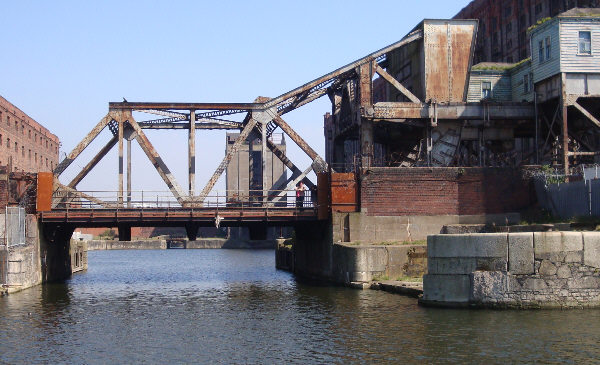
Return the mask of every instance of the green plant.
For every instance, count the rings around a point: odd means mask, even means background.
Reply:
[[[528,33],[532,31],[541,25],[553,19],[549,17],[546,17],[539,20],[534,24],[526,29]]]
[[[389,276],[382,273],[378,273],[380,274],[377,274],[372,277],[372,281],[385,281],[389,280]]]
[[[413,282],[422,282],[424,278],[420,277],[415,277],[401,276],[396,278],[396,281]]]
[[[111,229],[107,229],[98,235],[102,239],[114,239],[116,236],[116,232],[113,230]]]

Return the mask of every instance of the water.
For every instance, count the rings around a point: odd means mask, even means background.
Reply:
[[[274,270],[274,251],[220,250],[159,250],[153,251],[98,251],[89,253],[89,269],[65,283],[41,286],[0,298],[0,363],[276,363],[507,363],[587,363],[600,360],[600,310],[501,311],[428,309],[419,307],[414,299],[376,291],[309,285],[298,282],[288,273]]]

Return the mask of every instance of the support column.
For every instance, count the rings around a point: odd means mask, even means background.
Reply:
[[[189,157],[188,159],[189,181],[189,193],[190,197],[194,196],[195,184],[195,110],[190,110],[190,118],[188,138]]]
[[[124,129],[123,120],[118,120],[118,150],[119,148],[118,171],[119,176],[118,179],[118,195],[117,199],[119,208],[123,206],[123,184],[124,186],[123,174],[124,170],[123,165],[123,149]]]
[[[131,226],[120,225],[119,227],[118,225],[118,231],[119,241],[131,241]]]
[[[569,148],[568,144],[569,140],[568,127],[568,102],[566,92],[566,78],[565,73],[561,73],[561,96],[560,101],[562,109],[562,138],[563,160],[563,164],[564,174],[567,175],[569,174]]]
[[[261,133],[262,141],[261,145],[262,149],[261,154],[261,162],[262,182],[261,186],[262,190],[262,200],[265,204],[267,200],[268,190],[267,179],[268,181],[267,172],[268,174],[267,167],[267,123],[261,121]]]
[[[127,188],[126,186],[127,192],[127,207],[131,209],[131,140],[127,140]]]
[[[569,174],[569,147],[568,126],[568,122],[567,118],[568,106],[564,100],[562,106],[562,129],[563,137],[562,135],[563,158],[564,174],[567,175]]]
[[[361,167],[366,168],[372,166],[373,144],[373,122],[370,120],[362,118],[360,128],[360,141],[361,163]]]

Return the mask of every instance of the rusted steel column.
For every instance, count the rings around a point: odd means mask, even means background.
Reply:
[[[568,112],[568,105],[563,101],[562,108],[562,125],[563,141],[562,139],[563,154],[564,174],[569,176],[569,149],[568,144],[569,146],[568,127],[568,120],[567,116]]]
[[[131,141],[129,138],[127,141],[127,207],[130,208],[131,206]]]
[[[267,159],[267,122],[261,122],[261,148],[262,146],[261,155],[261,163],[262,181],[261,185],[262,191],[262,198],[263,202],[267,202],[268,189],[267,178],[268,180]]]
[[[124,182],[123,175],[124,171],[123,164],[123,154],[124,126],[124,122],[122,119],[118,121],[118,146],[119,152],[118,150],[119,155],[118,162],[118,205],[123,207],[123,188]]]
[[[561,96],[560,101],[562,109],[562,138],[563,160],[564,175],[569,175],[569,151],[568,144],[569,140],[568,129],[568,103],[566,91],[566,77],[564,73],[561,73]]]
[[[361,161],[361,167],[366,168],[370,167],[372,165],[373,145],[373,123],[370,119],[361,118],[360,133],[360,139],[361,147],[360,145]]]
[[[193,197],[195,188],[195,126],[195,110],[190,110],[190,118],[188,138],[188,147],[189,151],[188,155],[189,187],[189,193],[190,197]]]

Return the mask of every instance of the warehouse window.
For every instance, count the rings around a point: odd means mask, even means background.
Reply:
[[[540,63],[544,62],[544,45],[543,41],[540,40],[538,43],[538,53],[539,61]]]
[[[482,82],[482,98],[484,99],[488,99],[492,97],[491,82]]]
[[[18,152],[18,145],[16,141],[14,144],[14,151],[17,152]]]
[[[7,138],[7,143],[6,144],[7,148],[10,148],[10,138]]]
[[[546,56],[546,60],[549,60],[551,57],[551,37],[549,36],[545,38],[545,46]]]
[[[525,74],[524,76],[523,74],[523,83],[524,93],[528,93],[530,91],[529,88],[529,74]]]
[[[591,32],[589,31],[580,31],[579,34],[579,54],[591,54]]]

